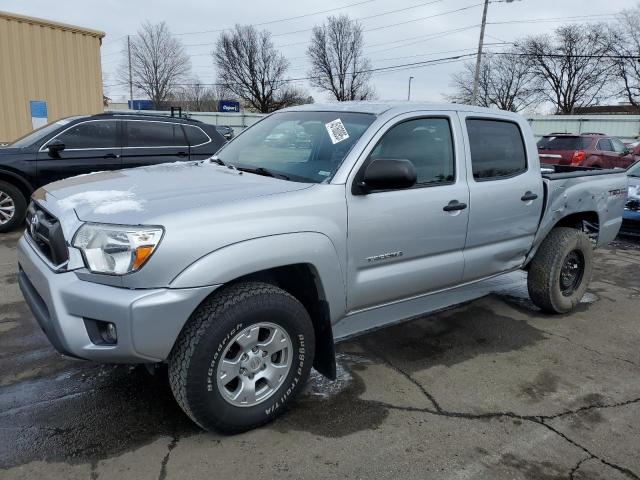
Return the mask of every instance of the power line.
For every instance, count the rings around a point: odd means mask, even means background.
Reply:
[[[407,63],[394,65],[383,67],[372,68],[349,72],[346,72],[345,75],[351,75],[363,73],[368,73],[388,71],[396,71],[396,69],[418,68],[429,65],[447,61],[464,59],[474,55],[475,54],[463,54],[454,56],[416,62]],[[175,86],[192,86],[196,85],[209,86],[222,86],[229,85],[229,83],[211,83],[200,82],[196,83],[176,83]],[[310,80],[320,78],[319,76],[306,76],[308,77],[303,77],[287,79],[275,82],[266,82],[269,83],[289,83],[299,81]],[[107,87],[120,86],[127,83],[119,83],[117,84],[104,85]],[[230,84],[238,84],[238,82],[233,82]]]
[[[273,20],[260,23],[250,24],[253,26],[261,26],[288,21],[331,12],[364,4],[373,2],[377,0],[365,0],[340,7],[319,11],[309,13],[291,17]],[[229,29],[228,27],[226,28],[202,31],[188,32],[178,33],[174,35],[189,35],[209,33],[216,33],[224,31]]]

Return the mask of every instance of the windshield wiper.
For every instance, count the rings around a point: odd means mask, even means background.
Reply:
[[[263,167],[247,168],[249,167],[238,167],[238,170],[250,173],[252,173],[264,176],[282,179],[286,180],[290,180],[289,176],[279,173],[274,172]]]
[[[215,163],[221,166],[227,167],[228,169],[237,170],[239,170],[234,166],[236,165],[228,164],[218,157],[217,156],[213,156],[208,159],[211,163]]]

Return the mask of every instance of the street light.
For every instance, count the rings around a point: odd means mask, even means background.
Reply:
[[[407,100],[410,101],[411,89],[411,82],[414,77],[412,76],[409,77],[408,86],[408,93]]]

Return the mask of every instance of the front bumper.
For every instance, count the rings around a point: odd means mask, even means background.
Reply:
[[[640,210],[633,210],[626,208],[623,213],[623,217],[622,224],[620,230],[620,234],[625,235],[636,236],[640,236]]]
[[[18,243],[19,284],[27,303],[41,327],[55,348],[65,355],[107,363],[145,363],[162,361],[167,358],[182,328],[196,307],[219,286],[214,286],[186,289],[128,289],[99,284],[82,280],[73,272],[56,273],[41,259],[23,236]],[[118,334],[116,345],[97,345],[91,341],[84,322],[84,318],[115,323]]]

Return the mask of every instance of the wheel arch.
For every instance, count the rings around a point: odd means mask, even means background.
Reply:
[[[21,191],[25,198],[25,200],[28,204],[30,196],[34,189],[30,182],[26,179],[20,175],[10,171],[4,169],[0,169],[0,181],[4,181],[13,185]]]
[[[525,267],[528,267],[535,254],[542,243],[553,229],[560,227],[568,227],[583,231],[589,235],[595,245],[598,241],[600,228],[600,217],[597,211],[593,210],[583,210],[585,211],[575,212],[560,218],[556,218],[554,223],[549,222],[546,226],[541,225],[533,246],[526,258]]]
[[[336,372],[332,324],[344,315],[346,304],[346,292],[344,275],[337,251],[328,236],[314,232],[300,232],[259,238],[237,243],[215,251],[203,257],[181,272],[171,283],[171,288],[192,288],[208,285],[227,285],[241,282],[258,281],[274,284],[291,294],[303,304],[312,319],[316,338],[316,354],[313,367],[328,378],[335,378]]]

